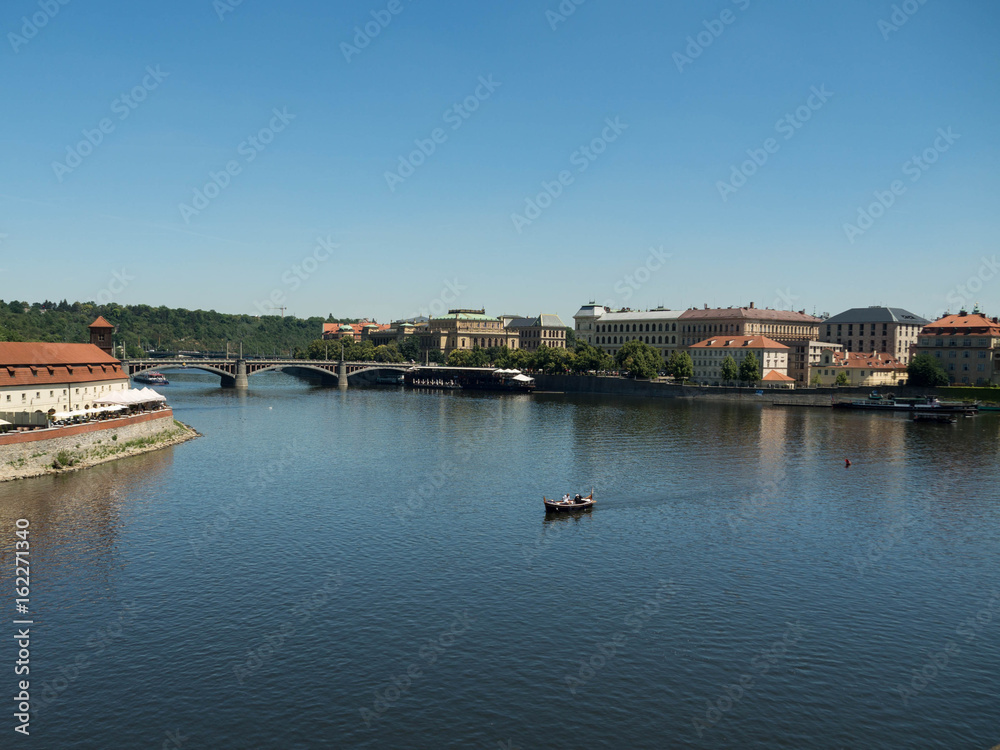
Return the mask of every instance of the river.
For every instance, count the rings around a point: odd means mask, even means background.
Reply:
[[[174,372],[166,392],[178,418],[204,433],[197,441],[80,472],[0,484],[0,549],[4,583],[12,590],[16,519],[31,522],[31,745],[35,748],[722,748],[988,748],[1000,743],[1000,505],[997,495],[1000,417],[989,413],[951,425],[914,424],[899,416],[751,405],[536,394],[531,396],[312,387],[280,372],[253,376],[247,393],[219,389],[217,378]],[[593,489],[598,502],[592,513],[546,519],[540,499]],[[13,616],[4,617],[3,694],[17,694]]]

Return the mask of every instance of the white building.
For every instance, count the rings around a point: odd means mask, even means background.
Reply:
[[[93,408],[95,397],[129,389],[129,379],[119,361],[93,344],[71,344],[36,342],[0,342],[0,412],[20,412],[45,414]]]
[[[657,349],[666,361],[678,345],[678,321],[683,311],[660,308],[647,311],[624,310],[613,312],[602,305],[591,303],[582,307],[574,316],[576,338],[594,346],[614,356],[622,345],[632,340],[642,341]]]
[[[794,383],[794,378],[789,377],[787,372],[790,347],[764,336],[720,336],[699,342],[687,347],[694,366],[693,381],[715,385],[725,384],[722,378],[721,368],[726,356],[732,356],[738,368],[749,352],[753,353],[759,363],[761,372],[761,380],[769,383]]]

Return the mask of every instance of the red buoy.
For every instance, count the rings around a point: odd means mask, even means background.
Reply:
[[[849,467],[848,468],[852,465],[850,459],[845,458],[845,467]]]

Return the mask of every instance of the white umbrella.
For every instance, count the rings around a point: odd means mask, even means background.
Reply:
[[[13,424],[3,419],[0,419],[0,426],[8,426]]]

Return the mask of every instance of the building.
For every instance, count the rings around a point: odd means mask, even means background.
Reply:
[[[371,333],[371,339],[376,345],[392,343],[412,334],[418,337],[422,354],[436,350],[447,356],[452,350],[506,346],[512,349],[519,349],[519,336],[517,330],[508,330],[501,319],[487,316],[484,310],[451,309],[446,316],[430,318],[415,324],[409,321],[398,321],[384,328]]]
[[[822,350],[827,349],[840,352],[843,348],[842,344],[829,343],[816,340],[797,340],[786,343],[790,347],[788,373],[799,386],[813,385],[815,369],[820,366],[822,359]]]
[[[917,344],[913,350],[913,355],[928,354],[936,358],[947,373],[951,383],[975,385],[1000,384],[1000,369],[997,364],[1000,353],[1000,324],[997,317],[989,318],[976,309],[969,313],[962,309],[958,315],[947,315],[923,327],[919,334]]]
[[[557,314],[542,314],[534,318],[527,318],[512,316],[501,316],[505,329],[518,334],[520,348],[528,350],[535,350],[542,346],[553,348],[566,348],[566,327]]]
[[[732,356],[738,368],[749,352],[753,353],[760,365],[762,380],[772,384],[794,384],[794,378],[790,377],[787,372],[790,347],[764,336],[731,336],[725,335],[704,340],[687,347],[694,367],[693,381],[713,385],[725,384],[721,371],[722,364],[727,356]]]
[[[820,341],[842,344],[846,351],[867,353],[875,351],[888,354],[905,365],[910,362],[912,346],[916,345],[919,331],[930,322],[904,309],[879,306],[871,306],[864,308],[853,308],[825,320],[820,327]]]
[[[96,397],[105,396],[114,391],[129,390],[129,377],[123,370],[119,361],[94,344],[72,344],[33,342],[0,342],[0,412],[21,412],[41,415],[92,408]],[[91,329],[93,337],[103,326]]]
[[[683,346],[690,346],[705,339],[710,335],[765,336],[774,341],[786,344],[792,341],[818,340],[821,320],[802,311],[793,311],[756,308],[752,301],[747,308],[709,308],[684,310],[680,317],[682,340]]]
[[[838,376],[843,372],[847,377],[847,385],[853,386],[872,387],[904,385],[907,378],[907,366],[890,354],[875,351],[867,353],[861,352],[837,351],[830,349],[824,349],[820,363],[813,371],[819,378],[819,385],[824,386],[836,385]]]
[[[89,327],[90,337],[90,343],[98,348],[109,356],[114,357],[114,347],[113,340],[114,326],[106,320],[103,316],[99,316]]]
[[[679,321],[681,311],[658,308],[646,311],[636,311],[625,309],[613,312],[609,308],[592,302],[584,306],[574,315],[576,339],[592,345],[614,356],[622,345],[632,340],[640,340],[657,349],[666,361],[670,355],[679,345]]]

